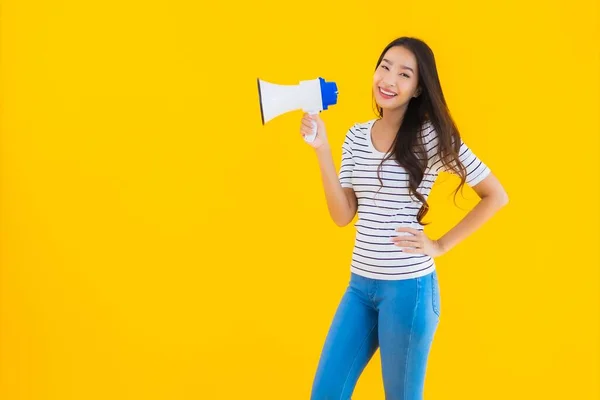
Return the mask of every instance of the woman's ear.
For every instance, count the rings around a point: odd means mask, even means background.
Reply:
[[[421,94],[421,87],[418,87],[415,92],[415,93],[413,97],[416,98]]]

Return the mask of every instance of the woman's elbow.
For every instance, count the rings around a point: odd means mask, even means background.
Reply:
[[[335,218],[332,218],[335,224],[339,227],[344,227],[348,225],[353,221],[354,217],[354,215],[350,216],[339,216]]]
[[[350,224],[351,220],[334,220],[334,223],[339,227],[344,227]]]
[[[506,206],[507,205],[509,201],[509,197],[507,193],[504,190],[501,200],[501,204],[502,206]]]
[[[508,204],[509,198],[507,192],[495,176],[491,174],[481,182],[473,187],[481,199],[486,198],[488,202],[495,204],[498,208],[502,208]]]
[[[509,197],[507,192],[504,187],[500,185],[497,191],[498,193],[497,192],[498,201],[501,207],[503,207],[507,205],[509,201]]]
[[[508,204],[509,200],[509,198],[507,192],[503,190],[501,190],[493,196],[494,200],[494,203],[497,204],[498,208],[500,208],[504,207]]]

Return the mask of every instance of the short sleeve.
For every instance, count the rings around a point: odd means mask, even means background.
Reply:
[[[491,170],[469,147],[461,138],[461,144],[459,152],[459,159],[466,169],[466,185],[473,186],[479,183],[490,174]],[[433,170],[437,172],[443,172],[454,173],[454,171],[443,166],[437,154],[438,146],[437,135],[432,125],[428,125],[428,131],[425,135],[425,141],[430,165]]]
[[[473,186],[479,183],[490,174],[491,170],[462,140],[459,152],[459,159],[466,169],[466,185]]]
[[[352,188],[352,177],[354,166],[354,162],[352,148],[354,141],[352,137],[353,135],[352,130],[349,130],[346,135],[342,146],[341,165],[340,169],[339,176],[340,183],[343,188]]]

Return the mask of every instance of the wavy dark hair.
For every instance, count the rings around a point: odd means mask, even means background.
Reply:
[[[409,37],[400,37],[388,44],[382,52],[376,64],[377,69],[386,53],[392,47],[401,46],[412,52],[416,58],[419,78],[418,86],[421,90],[419,96],[411,98],[399,129],[392,145],[393,149],[382,161],[378,169],[378,176],[384,161],[394,157],[398,164],[406,170],[409,177],[409,189],[411,197],[415,196],[422,205],[417,216],[418,222],[422,225],[427,225],[422,222],[429,209],[429,204],[423,195],[417,190],[423,179],[429,160],[423,139],[425,132],[421,132],[424,125],[428,120],[436,130],[438,139],[437,154],[443,166],[452,171],[460,178],[460,182],[455,192],[455,196],[464,185],[466,180],[466,169],[459,160],[459,152],[461,144],[461,138],[460,133],[449,112],[438,75],[434,54],[430,47],[420,39]],[[373,96],[376,113],[379,118],[383,117],[383,109],[377,105]],[[382,185],[381,177],[379,179]]]

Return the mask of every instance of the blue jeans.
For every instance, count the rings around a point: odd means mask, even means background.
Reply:
[[[312,387],[311,400],[345,400],[350,399],[359,377],[377,349],[380,349],[382,373],[386,400],[421,400],[423,396],[427,362],[432,341],[439,322],[440,310],[440,295],[436,270],[425,276],[404,280],[376,280],[360,276],[352,273],[348,287],[340,302],[326,338]]]

